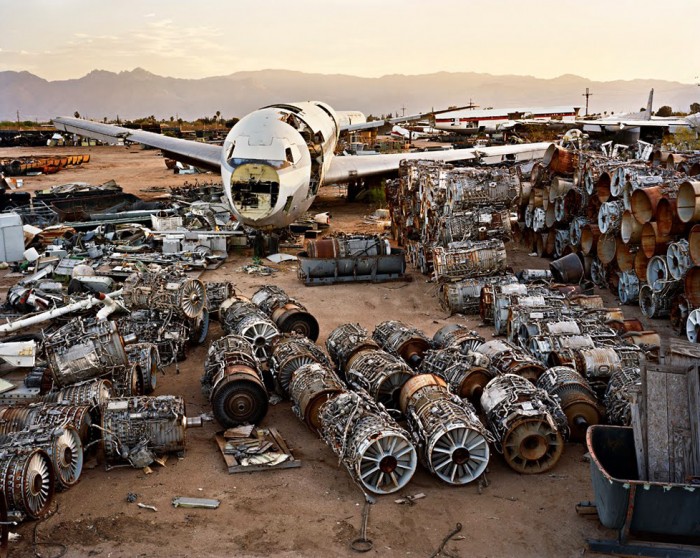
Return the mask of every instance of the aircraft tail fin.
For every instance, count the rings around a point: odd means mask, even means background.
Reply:
[[[651,120],[652,112],[653,98],[654,90],[653,87],[650,91],[646,108],[645,115],[645,120]]]

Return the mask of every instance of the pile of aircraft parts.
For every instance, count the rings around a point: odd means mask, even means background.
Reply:
[[[632,159],[617,158],[598,153],[566,149],[553,145],[540,163],[535,164],[528,179],[522,178],[518,207],[523,242],[540,256],[558,258],[549,265],[555,280],[566,283],[578,283],[588,279],[600,287],[606,287],[617,293],[622,304],[638,304],[645,316],[656,319],[669,318],[675,331],[696,343],[700,341],[700,183],[697,179],[698,166],[691,157],[686,160],[678,154],[655,152],[640,149]]]
[[[376,282],[394,280],[403,278],[405,273],[405,254],[403,250],[391,247],[388,240],[378,235],[349,235],[340,234],[317,240],[308,240],[305,251],[298,254],[299,267],[298,276],[307,286],[360,281]]]

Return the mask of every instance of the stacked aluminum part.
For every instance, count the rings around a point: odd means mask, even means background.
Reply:
[[[433,249],[434,276],[437,281],[458,278],[466,278],[497,274],[506,272],[507,262],[505,246],[501,240],[494,239],[483,241],[466,241],[452,244],[448,249],[438,246]]]
[[[496,439],[496,448],[504,457],[508,465],[517,472],[527,474],[543,473],[552,469],[561,457],[565,439],[568,434],[567,420],[557,401],[522,377],[511,374],[506,374],[495,378],[487,385],[481,397],[481,405],[487,419],[487,425]]]
[[[556,366],[548,369],[537,381],[537,387],[545,391],[554,398],[558,398],[562,410],[566,416],[570,433],[571,441],[583,442],[588,426],[600,423],[605,410],[597,403],[596,395],[585,379],[572,368],[563,366]]]
[[[122,375],[129,365],[123,342],[115,322],[88,320],[76,318],[46,337],[44,344],[49,365],[55,386],[62,387],[99,377],[110,377]]]
[[[214,415],[218,422],[226,428],[248,423],[257,424],[264,418],[268,409],[268,395],[260,368],[260,362],[256,357],[252,345],[244,338],[237,335],[227,335],[211,343],[204,365],[204,374],[201,379],[202,391],[211,403]]]
[[[534,315],[529,314],[521,317],[518,321],[518,326],[516,331],[515,324],[511,329],[511,337],[517,340],[522,347],[527,349],[531,338],[543,336],[550,336],[554,337],[574,335],[581,335],[581,331],[577,321],[567,316],[557,320],[543,319],[539,314],[535,313]]]
[[[512,232],[510,220],[510,212],[506,209],[499,209],[491,207],[482,207],[453,213],[442,218],[438,226],[443,236],[443,242],[447,244],[473,239],[477,240],[499,239],[505,241],[511,240]]]
[[[294,334],[288,334],[279,338],[274,345],[272,355],[270,359],[270,368],[277,381],[280,390],[284,396],[289,396],[289,386],[293,375],[297,369],[307,364],[317,363],[329,369],[333,366],[329,358],[322,349],[306,337]]]
[[[76,484],[80,477],[83,465],[83,446],[77,429],[70,425],[55,427],[39,427],[0,435],[0,454],[4,451],[30,452],[36,449],[44,451],[50,459],[55,475],[56,484],[58,489],[67,489]]]
[[[399,396],[401,388],[414,374],[413,370],[402,360],[382,350],[366,350],[356,354],[345,371],[345,380],[353,389],[364,390],[376,401],[387,408],[399,409]]]
[[[218,320],[219,318],[219,310],[223,302],[235,295],[235,288],[233,283],[228,281],[222,282],[205,282],[206,298],[206,307],[212,317]]]
[[[468,328],[470,327],[460,324],[448,324],[437,331],[433,337],[433,344],[439,348],[456,348],[465,354],[472,352],[484,342],[484,338],[475,331]]]
[[[261,288],[255,292],[251,299],[265,314],[271,318],[281,332],[286,333],[294,332],[304,336],[315,342],[318,338],[319,332],[319,325],[314,316],[310,314],[304,305],[289,296],[279,287],[269,285]]]
[[[223,328],[227,335],[234,334],[242,336],[252,345],[257,358],[266,363],[272,353],[273,344],[280,334],[277,327],[260,308],[251,302],[233,297],[223,303],[220,309],[220,318]]]
[[[478,314],[480,309],[481,295],[481,291],[485,286],[490,285],[510,284],[517,283],[517,278],[511,274],[488,277],[480,277],[462,280],[458,282],[441,284],[438,297],[442,308],[448,311],[452,314],[456,313],[467,314]]]
[[[412,377],[404,386],[401,393],[401,411],[407,418],[409,430],[418,448],[421,460],[428,470],[446,483],[454,485],[463,485],[476,480],[487,468],[490,454],[488,443],[494,439],[480,422],[472,405],[449,392],[444,381],[430,373]]]
[[[604,401],[608,423],[615,425],[626,426],[631,426],[631,405],[634,399],[641,394],[641,372],[639,368],[623,368],[614,372],[611,377],[606,390]]]
[[[118,320],[119,328],[123,335],[132,334],[142,343],[151,343],[157,346],[160,363],[163,367],[185,359],[187,343],[191,332],[188,322],[173,312],[156,310],[137,310],[131,312],[130,315]]]
[[[147,271],[134,273],[125,280],[123,290],[123,298],[126,305],[129,309],[145,309],[169,311],[173,311],[187,318],[192,319],[199,318],[206,309],[206,289],[204,283],[198,280],[188,278],[184,271],[173,269],[162,269],[157,266],[151,266]]]
[[[526,347],[530,354],[546,366],[573,366],[575,358],[575,350],[594,348],[596,345],[594,340],[589,334],[573,335],[549,335],[534,336],[529,338]]]
[[[373,401],[367,393],[345,391],[326,403],[320,410],[321,435],[326,444],[332,449],[351,476],[363,489],[378,494],[388,494],[402,489],[411,479],[415,471],[417,463],[417,455],[408,433],[395,422],[381,405]]]
[[[424,333],[416,328],[396,320],[389,320],[381,323],[376,326],[372,336],[375,341],[386,351],[395,356],[401,358],[413,368],[416,368],[420,363],[426,350],[430,348],[431,343]]]
[[[46,452],[40,449],[20,450],[13,448],[3,448],[0,452],[0,487],[9,512],[13,512],[31,519],[40,519],[49,513],[55,490],[55,475],[51,461]]]
[[[321,407],[327,402],[345,391],[345,386],[332,370],[318,363],[311,363],[300,366],[292,375],[289,391],[293,404],[292,409],[298,418],[306,423],[308,427],[318,432],[321,426],[319,414]]]
[[[126,350],[130,364],[136,368],[138,380],[140,385],[139,394],[150,394],[155,390],[160,363],[159,355],[157,346],[152,343],[135,343],[127,346]]]
[[[185,413],[185,404],[181,397],[169,395],[155,397],[147,396],[111,399],[103,410],[102,428],[104,453],[108,462],[128,461],[134,468],[141,468],[151,464],[157,455],[172,452],[183,453],[185,449],[186,428],[188,423]]]
[[[57,403],[53,404],[43,403],[34,403],[27,405],[16,405],[0,407],[0,435],[35,427],[56,427],[71,424],[78,430],[81,440],[86,445],[90,439],[92,423],[91,407],[87,405],[74,405]]]
[[[561,298],[532,296],[519,298],[517,304],[513,304],[508,310],[508,316],[504,325],[502,317],[504,313],[499,313],[496,325],[501,330],[505,329],[508,339],[514,343],[520,343],[525,344],[536,328],[530,328],[530,324],[534,324],[549,321],[556,323],[566,321],[566,317],[569,312]]]
[[[490,358],[491,366],[501,374],[517,375],[534,383],[541,375],[546,370],[544,366],[519,347],[505,340],[494,339],[483,344],[475,350],[482,354]]]
[[[490,359],[481,353],[470,351],[464,353],[457,347],[452,346],[444,349],[427,351],[418,371],[421,374],[432,374],[438,376],[447,382],[452,392],[462,398],[468,399],[473,403],[477,404],[486,384],[496,376],[496,372],[490,367]]]
[[[347,323],[339,326],[330,333],[326,342],[326,347],[329,355],[338,368],[339,372],[343,375],[346,368],[348,367],[355,355],[366,350],[377,350],[381,347],[369,336],[368,330],[358,324]]]

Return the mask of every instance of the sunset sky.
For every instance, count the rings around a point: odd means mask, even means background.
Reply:
[[[300,0],[284,1],[258,0],[121,0],[117,2],[97,0],[0,0],[0,70],[26,70],[49,80],[81,77],[93,69],[120,71],[141,67],[156,74],[185,78],[225,75],[244,70],[286,69],[329,74],[336,73],[373,77],[396,73],[421,74],[439,71],[531,75],[545,79],[571,73],[595,80],[655,78],[691,83],[700,82],[700,42],[697,38],[700,9],[699,0],[668,0],[664,2],[634,0],[491,0]]]

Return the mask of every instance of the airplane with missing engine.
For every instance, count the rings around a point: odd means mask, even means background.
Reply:
[[[568,106],[550,106],[548,107],[527,107],[505,108],[472,109],[444,112],[435,117],[435,129],[461,134],[495,134],[511,129],[519,124],[545,124],[553,121],[574,123],[580,107]]]
[[[334,155],[340,134],[384,125],[386,121],[368,122],[360,111],[337,111],[321,101],[277,104],[256,110],[243,117],[232,127],[222,145],[214,145],[70,117],[56,117],[53,122],[57,130],[97,139],[106,143],[116,143],[120,140],[139,143],[161,150],[165,156],[203,168],[221,173],[225,193],[233,213],[244,224],[264,230],[283,228],[301,217],[309,208],[322,185],[355,182],[396,173],[402,160],[428,159],[445,161],[478,160],[489,163],[523,160],[542,157],[550,142],[475,148],[433,152],[381,154],[370,157]],[[425,114],[414,117],[424,118]],[[400,119],[387,121],[393,123]]]

